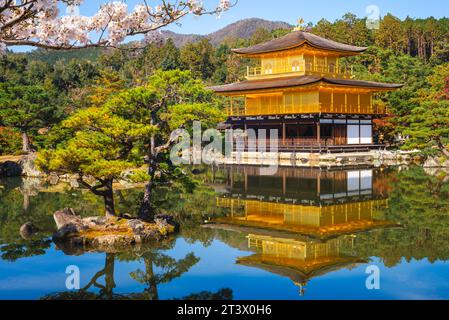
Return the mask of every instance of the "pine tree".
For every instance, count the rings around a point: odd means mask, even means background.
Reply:
[[[138,167],[140,163],[134,155],[137,149],[137,143],[154,132],[155,126],[135,123],[116,115],[107,107],[93,107],[76,112],[62,123],[60,128],[53,129],[54,135],[63,135],[65,139],[69,130],[69,138],[60,143],[53,149],[42,150],[39,154],[36,163],[41,169],[47,172],[57,172],[63,174],[74,174],[78,176],[78,182],[96,195],[102,196],[104,200],[106,217],[110,218],[116,215],[114,202],[113,183],[120,178],[125,170]]]

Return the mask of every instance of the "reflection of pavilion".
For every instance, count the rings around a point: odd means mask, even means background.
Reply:
[[[276,274],[290,278],[294,284],[300,288],[300,294],[303,295],[305,286],[310,279],[344,268],[350,268],[358,263],[364,263],[366,261],[353,256],[344,254],[342,249],[346,246],[350,247],[351,241],[350,237],[335,238],[324,242],[314,241],[304,241],[293,239],[265,236],[250,234],[248,237],[248,244],[249,248],[255,250],[257,253],[248,257],[239,258],[237,262],[243,265],[259,268]]]
[[[371,170],[333,171],[322,171],[314,169],[300,170],[281,170],[277,176],[261,176],[251,175],[252,168],[248,168],[236,181],[234,174],[230,181],[228,192],[216,199],[219,207],[229,208],[229,216],[218,220],[217,222],[247,227],[293,232],[314,237],[323,238],[365,231],[392,225],[392,223],[378,218],[381,208],[388,206],[388,201],[385,195],[373,189],[373,179],[377,179]]]
[[[381,209],[388,206],[388,200],[381,183],[382,175],[371,169],[324,171],[313,169],[280,169],[276,176],[261,176],[256,173],[257,168],[246,167],[228,173],[228,182],[226,192],[216,199],[219,207],[229,208],[229,216],[215,220],[219,227],[238,231],[248,234],[248,247],[257,253],[237,260],[239,264],[258,268],[290,278],[299,287],[302,295],[304,286],[311,279],[339,269],[352,267],[356,264],[367,262],[353,255],[351,247],[356,233],[396,225],[381,218]]]

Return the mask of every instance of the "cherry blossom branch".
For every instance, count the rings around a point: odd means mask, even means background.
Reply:
[[[90,17],[79,15],[77,11],[84,0],[0,0],[0,51],[5,50],[7,46],[26,45],[48,49],[79,49],[93,47],[116,47],[128,37],[138,35],[147,35],[172,23],[176,23],[182,18],[190,14],[197,16],[215,14],[219,15],[236,4],[238,0],[206,0],[210,3],[215,3],[214,7],[208,8],[204,5],[203,0],[160,0],[160,4],[152,8],[146,0],[135,6],[132,11],[128,11],[128,5],[123,1],[111,1],[103,4],[95,15]],[[66,6],[70,14],[60,15],[60,3]]]

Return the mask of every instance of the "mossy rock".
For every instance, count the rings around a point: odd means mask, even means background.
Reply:
[[[115,250],[137,245],[152,241],[161,241],[177,231],[177,226],[173,221],[171,217],[166,216],[162,217],[157,217],[154,222],[148,222],[136,219],[126,219],[116,218],[106,219],[103,217],[91,217],[83,219],[75,214],[72,209],[65,209],[55,213],[54,217],[59,229],[52,237],[59,243],[67,243],[68,247],[81,247],[86,250],[110,252]]]

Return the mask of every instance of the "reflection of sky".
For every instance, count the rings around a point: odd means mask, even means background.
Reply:
[[[163,252],[176,259],[182,259],[191,251],[202,260],[186,273],[170,283],[159,285],[159,295],[161,299],[177,298],[207,290],[215,292],[222,288],[232,288],[235,299],[300,299],[297,287],[287,278],[258,269],[235,264],[236,258],[251,254],[230,247],[217,239],[207,248],[198,243],[191,245],[179,238],[174,249]],[[431,264],[426,260],[420,261],[404,262],[393,268],[385,268],[379,259],[373,258],[371,263],[381,268],[381,291],[369,291],[365,289],[366,276],[365,271],[366,265],[362,265],[350,270],[339,270],[311,280],[306,287],[305,299],[434,299],[449,298],[449,281],[446,276],[449,267],[449,263],[439,262]],[[88,254],[81,256],[65,256],[61,251],[57,251],[53,248],[44,255],[21,259],[15,262],[0,261],[0,299],[37,299],[46,294],[65,290],[65,268],[69,265],[78,265],[81,271],[81,285],[85,285],[95,273],[104,268],[105,254]],[[138,269],[144,270],[144,265],[138,261],[130,262],[121,262],[116,259],[115,270],[116,293],[142,292],[145,287],[132,279],[128,274]],[[155,272],[161,271],[156,267]]]

